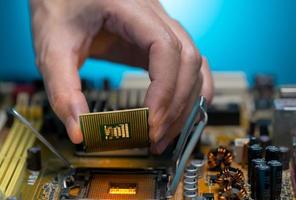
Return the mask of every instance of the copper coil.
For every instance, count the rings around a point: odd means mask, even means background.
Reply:
[[[229,190],[225,192],[219,194],[218,199],[221,200],[231,200],[236,199],[241,200],[245,200],[249,199],[248,196],[247,192],[245,188],[243,188],[239,190]]]
[[[228,200],[227,197],[223,195],[219,195],[218,200]]]
[[[244,184],[244,176],[243,172],[239,169],[237,168],[232,168],[232,175],[231,175],[234,182],[242,184]]]
[[[244,178],[243,172],[240,169],[236,168],[227,167],[223,169],[222,169],[220,173],[217,176],[216,183],[220,185],[222,193],[220,194],[218,199],[224,200],[225,199],[233,199],[234,195],[237,199],[247,199],[248,196],[247,191],[245,187]]]
[[[222,169],[226,167],[230,166],[230,165],[233,160],[233,156],[231,152],[227,149],[224,147],[218,147],[217,149],[213,150],[208,153],[208,165],[210,169],[214,169],[217,168]]]
[[[238,197],[241,199],[248,199],[248,194],[246,188],[244,188],[244,187],[240,189],[238,193]]]

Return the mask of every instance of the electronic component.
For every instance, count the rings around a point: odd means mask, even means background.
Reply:
[[[264,148],[265,148],[270,145],[271,145],[272,141],[271,143],[271,138],[270,137],[266,135],[263,135],[259,137],[260,145]]]
[[[194,191],[184,191],[183,196],[184,196],[184,200],[191,200],[196,198],[197,197],[197,193]]]
[[[100,151],[104,151],[120,149],[126,149],[138,147],[147,147],[149,144],[148,119],[148,108],[143,108],[141,109],[135,109],[116,111],[94,113],[84,114],[80,115],[80,119],[81,129],[83,134],[84,140],[83,139],[85,151],[89,152]]]
[[[271,188],[270,187],[270,167],[267,165],[257,165],[255,168],[255,180],[256,178],[255,185],[255,195],[254,195],[256,200],[265,200],[270,199]]]
[[[250,181],[249,181],[251,188],[251,196],[254,200],[255,196],[255,189],[256,191],[255,182],[256,180],[255,176],[256,166],[259,165],[266,165],[266,161],[265,160],[261,158],[256,158],[258,159],[253,159],[251,163],[248,165],[251,165],[251,169],[248,176],[250,177]]]
[[[280,98],[296,98],[296,85],[284,85],[279,88],[279,92]]]
[[[196,184],[197,183],[197,179],[195,178],[184,178],[184,183],[187,184]]]
[[[231,152],[227,149],[224,147],[218,147],[218,148],[213,150],[208,153],[208,165],[211,170],[219,170],[224,168],[230,166],[230,165],[233,160],[233,156]]]
[[[243,163],[245,158],[246,158],[245,151],[247,150],[245,150],[249,142],[249,138],[236,138],[234,141],[234,158],[237,163]]]
[[[186,191],[197,191],[198,189],[196,185],[197,184],[184,184],[183,188],[185,192]]]
[[[274,146],[267,146],[265,149],[265,158],[266,162],[273,160],[279,160],[280,152],[278,147]]]
[[[280,162],[281,162],[283,166],[283,170],[287,170],[289,167],[290,158],[291,154],[290,149],[287,147],[281,146],[280,148],[279,146],[280,156]]]
[[[32,147],[27,150],[27,169],[29,170],[36,171],[40,171],[42,165],[41,164],[41,148],[39,147]]]
[[[65,199],[114,199],[128,200],[145,199],[163,199],[164,197],[167,183],[167,179],[163,171],[149,170],[141,171],[133,170],[135,171],[125,170],[117,170],[109,171],[111,170],[85,169],[76,169],[76,170],[65,176],[63,182],[61,196]],[[65,184],[69,178],[71,183],[72,184]]]
[[[241,186],[238,186],[240,187],[229,189],[228,191],[219,193],[218,200],[226,200],[230,199],[237,200],[249,200],[248,194],[245,188]]]
[[[215,182],[219,184],[221,189],[222,189],[222,192],[228,192],[235,188],[239,190],[241,189],[245,189],[244,186],[245,185],[244,180],[244,175],[242,171],[240,169],[236,168],[229,167],[224,169],[219,173],[221,174],[218,174],[216,179]]]
[[[274,100],[274,107],[273,126],[273,130],[272,139],[274,143],[274,145],[281,146],[285,146],[291,148],[292,148],[292,138],[296,133],[294,133],[296,128],[296,98],[289,98],[285,99],[278,99]]]
[[[214,200],[214,194],[212,193],[203,193],[203,197],[207,200]]]
[[[111,181],[108,193],[110,194],[125,195],[136,195],[137,193],[137,184],[133,183],[112,183]]]
[[[33,145],[35,141],[35,137],[31,135],[31,131],[18,121],[14,120],[11,129],[8,131],[7,136],[3,143],[1,144],[0,148],[0,194],[2,193],[5,197],[14,196],[19,188],[20,186],[19,181],[23,174],[25,170],[26,159],[27,149]],[[41,127],[42,112],[40,112],[40,106],[36,100],[34,97],[30,106],[29,96],[25,94],[20,94],[17,99],[17,103],[16,108],[31,120],[32,120],[34,125],[36,129],[40,129]]]
[[[250,121],[247,134],[248,134],[249,137],[254,137],[255,136],[256,124],[254,121]]]
[[[279,161],[273,160],[266,163],[269,165],[270,169],[270,182],[271,192],[270,194],[271,198],[269,199],[273,200],[277,200],[280,199],[282,183],[282,174],[283,168],[282,170],[282,165]]]
[[[193,159],[190,164],[195,167],[197,168],[197,173],[196,171],[197,175],[197,178],[202,178],[204,174],[205,168],[205,162],[204,160],[194,159]]]
[[[256,137],[252,136],[249,138],[249,142],[248,145],[250,146],[254,144],[258,144],[258,139]]]
[[[223,105],[214,105],[210,106],[208,110],[209,118],[209,125],[222,126],[222,125],[225,126],[230,125],[228,126],[239,125],[240,123],[240,116],[241,118],[240,109],[240,104],[230,103],[229,104]]]
[[[270,123],[269,120],[260,120],[257,122],[259,125],[259,132],[260,136],[269,136],[269,131],[268,127]]]
[[[251,172],[251,164],[252,160],[258,158],[262,158],[263,156],[263,148],[257,144],[255,144],[248,147],[248,180],[249,184],[250,182],[251,176],[250,178]]]
[[[198,164],[198,166],[197,166],[190,164],[185,170],[183,181],[183,188],[184,198],[186,199],[190,199],[188,198],[195,194],[194,198],[195,197],[198,192],[198,174],[200,169]]]
[[[192,172],[188,171],[190,172],[185,172],[184,177],[185,178],[192,178],[196,179],[197,177],[197,173],[196,172]]]

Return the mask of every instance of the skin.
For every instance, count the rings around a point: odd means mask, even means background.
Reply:
[[[79,143],[83,140],[78,120],[79,114],[89,112],[85,97],[81,91],[81,85],[78,70],[88,57],[107,60],[144,68],[148,71],[151,82],[145,98],[145,105],[149,107],[149,116],[150,138],[152,142],[151,148],[154,153],[161,153],[166,147],[178,134],[190,112],[197,97],[203,94],[210,102],[212,98],[213,84],[207,60],[201,56],[190,37],[180,24],[166,13],[158,0],[70,0],[31,0],[31,14],[34,43],[36,55],[36,62],[44,79],[46,89],[52,108],[65,125],[69,136],[73,143]]]

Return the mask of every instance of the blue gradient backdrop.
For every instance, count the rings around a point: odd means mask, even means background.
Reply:
[[[296,83],[296,15],[295,17],[296,4],[296,0],[193,0],[161,0],[170,15],[179,20],[190,34],[203,55],[207,56],[213,70],[219,71],[224,70],[241,70],[246,72],[250,81],[255,73],[268,73],[277,77],[277,83]],[[0,0],[0,80],[29,80],[40,78],[39,73],[34,64],[34,55],[30,30],[29,8],[27,0]],[[88,60],[81,70],[81,76],[94,80],[99,84],[100,80],[107,77],[112,78],[112,85],[117,87],[120,82],[123,73],[129,70],[140,71],[126,66],[112,64],[108,62]]]

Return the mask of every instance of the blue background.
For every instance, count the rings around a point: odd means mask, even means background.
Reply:
[[[242,70],[246,72],[250,82],[254,74],[259,72],[266,73],[276,76],[278,83],[296,83],[295,74],[296,76],[296,18],[295,14],[296,8],[296,0],[250,0],[162,0],[163,4],[171,16],[179,20],[192,36],[194,41],[204,55],[208,57],[212,69],[217,71],[224,70]],[[29,6],[27,0],[0,0],[0,80],[29,80],[40,78],[40,75],[34,64],[34,56],[30,29]],[[84,65],[81,71],[81,76],[94,80],[99,83],[102,77],[112,77],[112,85],[117,86],[120,82],[123,72],[136,69],[125,66],[116,65],[108,62],[88,60]]]

